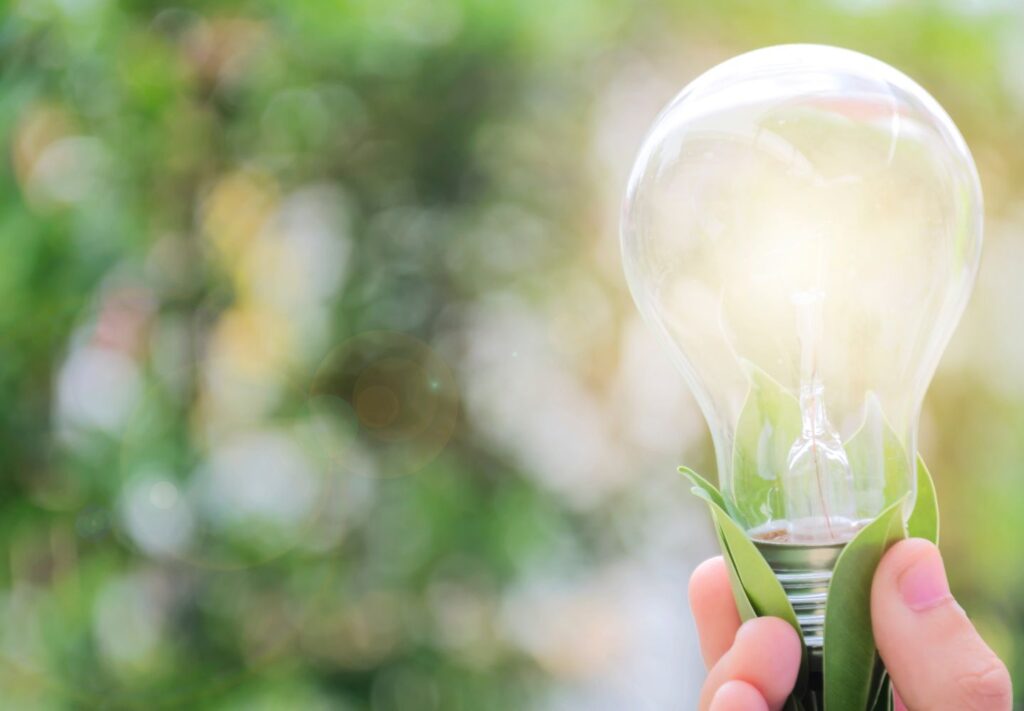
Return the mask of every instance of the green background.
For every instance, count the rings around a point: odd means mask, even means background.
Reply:
[[[682,461],[710,474],[714,463],[703,421],[665,356],[638,320],[620,273],[616,230],[623,184],[643,132],[663,104],[702,70],[748,48],[793,41],[831,43],[873,54],[912,75],[948,109],[974,151],[986,195],[987,239],[977,291],[934,381],[922,413],[921,449],[936,479],[953,591],[1016,675],[1022,668],[1024,393],[1024,201],[1022,12],[1002,2],[626,2],[453,0],[160,3],[105,0],[13,0],[0,21],[0,445],[3,458],[0,504],[0,707],[15,709],[137,708],[284,709],[657,709],[690,707],[703,675],[683,592],[689,571],[716,548],[705,513],[674,469]]]

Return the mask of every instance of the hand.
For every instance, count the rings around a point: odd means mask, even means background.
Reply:
[[[973,710],[1008,711],[1012,708],[1012,682],[1005,666],[980,637],[966,615],[951,596],[940,555],[936,546],[920,538],[901,541],[886,553],[875,574],[871,594],[873,631],[880,654],[897,691],[896,709],[915,711]],[[777,618],[757,618],[742,625],[733,599],[724,561],[719,557],[704,562],[694,573],[690,582],[690,602],[697,624],[703,657],[710,671],[700,696],[700,711],[775,711],[781,709],[795,682],[800,662],[799,635],[789,624]]]

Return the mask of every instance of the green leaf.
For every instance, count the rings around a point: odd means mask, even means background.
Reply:
[[[783,588],[763,556],[740,526],[718,504],[710,503],[712,513],[721,536],[723,547],[728,550],[727,562],[734,572],[754,614],[758,616],[772,616],[781,618],[793,626],[802,640],[801,630],[793,608]],[[797,693],[801,693],[806,687],[808,669],[807,650],[805,645],[801,644],[802,658],[800,674],[796,687]]]
[[[877,397],[872,394],[868,397],[864,422],[844,445],[851,467],[858,505],[858,514],[862,517],[871,517],[910,491],[911,483],[908,458],[904,446],[884,415]]]
[[[870,618],[870,589],[875,569],[888,547],[905,536],[902,513],[905,497],[893,503],[846,545],[835,564],[826,607],[824,642],[824,681],[825,707],[830,711],[864,711],[872,699],[877,654]]]
[[[788,621],[799,631],[799,626],[792,607],[781,584],[762,555],[744,531],[723,509],[712,503],[712,512],[727,544],[738,574],[757,614],[761,616],[776,616]]]
[[[736,564],[722,529],[718,522],[714,507],[710,507],[716,533],[727,569],[733,595],[741,620],[746,621],[758,616],[740,579]]]
[[[750,529],[784,513],[781,474],[786,468],[789,451],[801,433],[801,413],[797,399],[764,371],[748,363],[746,368],[750,374],[751,387],[737,423],[733,455],[733,481],[731,489],[726,492],[727,508],[735,519]]]
[[[719,545],[726,563],[733,595],[741,618],[744,622],[757,616],[739,578],[732,555],[716,515],[716,507],[721,510],[725,510],[724,500],[717,488],[693,470],[682,465],[678,470],[688,478],[693,485],[692,492],[709,504],[709,508]]]
[[[873,691],[870,696],[873,699],[868,707],[869,711],[887,711],[890,697],[891,699],[891,686],[887,672],[880,658],[876,655],[875,668],[873,673],[872,686]]]
[[[800,628],[795,613],[781,584],[762,555],[741,527],[727,512],[720,492],[708,481],[689,468],[680,467],[679,471],[689,478],[694,485],[693,492],[708,503],[721,549],[728,569],[734,597],[741,617],[744,621],[757,616],[776,616],[790,623],[800,634]],[[802,662],[797,687],[801,692],[806,686],[807,670],[807,648],[802,645]]]
[[[727,509],[724,498],[717,488],[695,471],[685,466],[679,466],[678,471],[686,476],[694,486],[693,492],[707,501],[714,503],[723,509]],[[705,493],[702,497],[700,492]]]
[[[724,508],[721,495],[715,487],[690,469],[680,466],[680,470],[695,484],[694,493],[708,502],[721,542],[726,549],[753,607],[757,614],[781,617],[799,629],[795,614],[782,586],[761,554],[746,533]]]
[[[907,523],[909,535],[913,537],[924,538],[931,541],[937,545],[939,541],[939,514],[936,493],[932,478],[922,458],[917,456],[917,492],[914,506]]]

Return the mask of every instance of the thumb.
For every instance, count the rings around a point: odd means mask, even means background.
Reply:
[[[1011,679],[1005,666],[980,637],[962,609],[952,598],[939,550],[924,539],[909,539],[896,544],[884,556],[875,574],[871,596],[873,631],[881,657],[901,698],[910,711],[968,709],[991,711],[1010,711],[1012,703]]]

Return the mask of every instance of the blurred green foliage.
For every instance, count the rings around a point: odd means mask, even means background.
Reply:
[[[975,299],[926,403],[921,447],[936,476],[954,590],[1014,670],[1022,670],[1021,537],[1024,383],[1018,303],[1024,303],[1021,186],[1024,151],[1016,139],[1024,114],[1019,11],[997,3],[784,2],[497,2],[493,0],[122,2],[107,0],[11,0],[0,23],[0,138],[7,154],[0,170],[0,439],[6,474],[0,481],[0,536],[8,561],[0,570],[0,707],[16,709],[96,708],[383,709],[661,708],[695,698],[692,672],[654,665],[672,693],[652,698],[643,675],[613,696],[557,696],[611,675],[620,641],[617,597],[571,587],[618,561],[638,559],[663,530],[683,538],[659,565],[671,565],[681,611],[687,566],[713,550],[705,521],[672,471],[677,460],[711,461],[698,413],[685,399],[677,438],[655,454],[623,431],[624,340],[636,319],[617,268],[615,221],[626,168],[653,113],[692,76],[732,53],[789,40],[834,43],[873,54],[913,75],[945,105],[975,151],[989,204],[989,250]],[[370,332],[410,335],[430,351],[393,336],[353,350],[351,338]],[[427,377],[435,390],[406,387],[411,374]],[[375,367],[366,383],[344,369]],[[323,373],[341,348],[341,374]],[[326,400],[309,397],[327,376]]]

